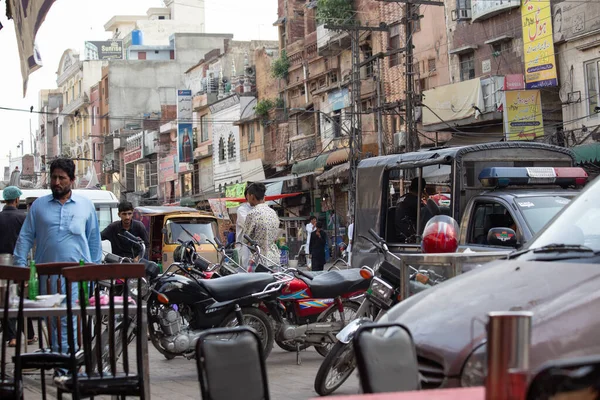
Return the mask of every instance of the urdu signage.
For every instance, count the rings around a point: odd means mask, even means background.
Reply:
[[[511,9],[521,6],[521,0],[472,0],[471,5],[472,21],[483,20]]]

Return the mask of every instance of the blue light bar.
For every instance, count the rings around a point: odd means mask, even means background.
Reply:
[[[564,186],[576,186],[585,185],[588,177],[587,173],[581,168],[574,168],[566,167],[562,168],[544,167],[490,167],[482,170],[478,178],[483,187],[505,187],[511,185],[542,185],[546,184]]]

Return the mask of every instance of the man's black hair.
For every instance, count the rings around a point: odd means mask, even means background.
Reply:
[[[411,180],[410,189],[411,192],[417,193],[419,189],[418,184],[419,186],[419,177],[416,177]],[[420,178],[421,180],[421,190],[425,189],[426,185],[426,182],[424,178]]]
[[[60,169],[64,171],[68,176],[71,180],[75,180],[75,164],[72,159],[66,158],[57,158],[51,162],[50,167],[50,173],[52,174],[55,169]]]
[[[247,184],[244,191],[244,197],[246,197],[248,192],[249,187],[253,184],[251,182],[247,182]]]
[[[257,183],[252,183],[247,189],[247,194],[250,195],[254,195],[256,199],[256,200],[261,201],[264,199],[266,188],[264,184],[259,182],[255,182]]]
[[[316,225],[316,228],[321,229],[323,228],[323,223],[320,221],[318,221]]]
[[[313,219],[316,220],[317,218],[317,217],[313,215],[314,216],[310,216],[309,218],[309,222],[313,220]]]
[[[123,201],[118,204],[118,211],[119,213],[127,211],[133,211],[134,209],[133,205],[131,202],[127,201]]]
[[[234,228],[232,226],[231,228],[230,226],[229,231],[234,232]]]

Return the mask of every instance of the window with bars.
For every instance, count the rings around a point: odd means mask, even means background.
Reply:
[[[227,148],[228,152],[228,158],[230,159],[235,158],[235,140],[233,134],[230,134],[228,138]]]
[[[253,123],[251,123],[248,128],[249,129],[248,136],[248,140],[249,144],[251,144],[255,142],[255,127]]]
[[[218,152],[219,154],[219,161],[225,161],[226,153],[224,139],[221,137],[219,140]]]
[[[591,117],[596,117],[597,119],[598,114],[596,111],[596,107],[598,107],[600,102],[600,86],[599,88],[600,77],[599,73],[600,69],[600,59],[595,59],[597,60],[590,61],[584,64],[584,73],[586,85],[587,92],[588,114]]]
[[[428,71],[430,75],[436,71],[436,61],[433,57],[432,59],[428,59]]]
[[[474,53],[473,52],[469,53],[460,55],[460,77],[461,81],[463,81],[475,78],[475,66]]]
[[[388,48],[389,51],[398,50],[401,48],[400,31],[400,24],[397,24],[390,26]],[[392,67],[400,65],[400,54],[392,54],[389,58],[389,66]]]

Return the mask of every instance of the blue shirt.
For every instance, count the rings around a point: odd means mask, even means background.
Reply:
[[[78,262],[82,259],[87,263],[100,263],[102,256],[101,239],[95,207],[90,200],[71,192],[71,197],[63,204],[54,198],[52,194],[36,199],[31,206],[24,223],[17,241],[14,253],[14,264],[20,266],[27,266],[27,256],[35,241],[36,248],[34,258],[36,263],[61,262]]]

